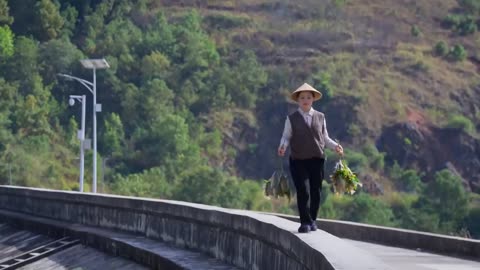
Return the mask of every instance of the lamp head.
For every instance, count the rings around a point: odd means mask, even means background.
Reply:
[[[70,98],[69,101],[69,105],[72,106],[75,104],[75,100],[72,98]]]

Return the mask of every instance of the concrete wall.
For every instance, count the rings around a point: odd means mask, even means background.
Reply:
[[[232,210],[211,206],[179,202],[127,197],[15,187],[0,186],[0,210],[72,223],[117,230],[142,235],[152,239],[157,239],[187,249],[199,250],[223,261],[244,269],[286,269],[290,270],[305,269],[389,269],[383,263],[358,249],[331,235],[321,231],[314,234],[296,234],[298,224],[278,217],[237,210]]]

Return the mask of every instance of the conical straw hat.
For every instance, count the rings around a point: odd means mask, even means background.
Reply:
[[[315,101],[319,100],[322,96],[322,93],[317,90],[307,83],[305,83],[302,85],[293,92],[292,92],[290,96],[291,100],[295,101],[296,102],[298,98],[300,92],[305,91],[309,91],[313,93],[314,97],[314,101]]]

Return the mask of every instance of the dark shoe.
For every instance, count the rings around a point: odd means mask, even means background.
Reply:
[[[310,230],[310,226],[308,225],[303,225],[303,224],[299,227],[298,232],[301,233],[308,233]]]
[[[312,222],[310,226],[310,230],[312,231],[316,231],[318,228],[315,222]]]

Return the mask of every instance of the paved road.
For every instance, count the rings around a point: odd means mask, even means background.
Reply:
[[[480,261],[472,261],[424,252],[375,244],[345,239],[344,240],[378,257],[395,270],[480,270]]]

